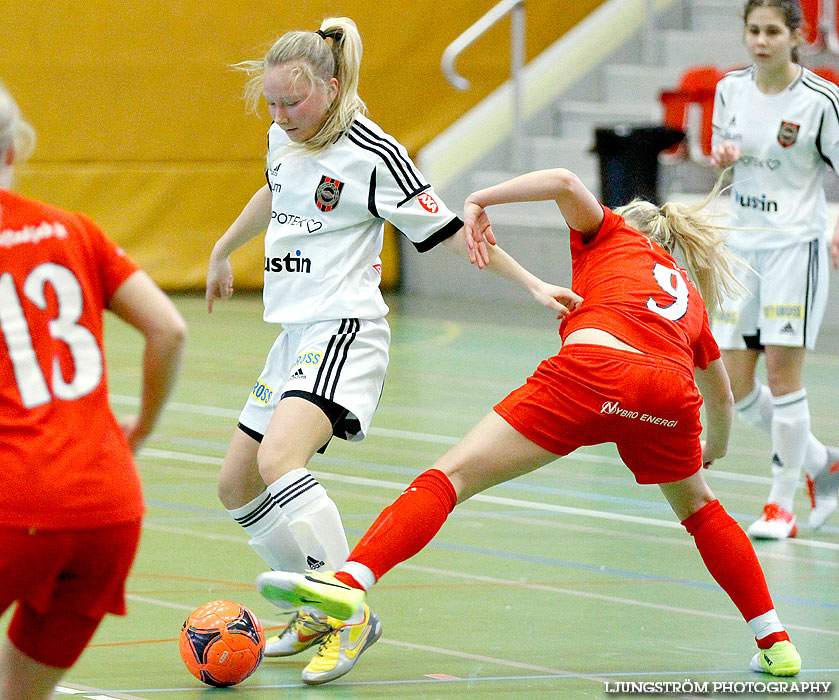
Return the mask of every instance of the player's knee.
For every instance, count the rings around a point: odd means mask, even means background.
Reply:
[[[242,471],[235,471],[222,468],[217,485],[217,494],[220,501],[227,510],[238,508],[250,502],[262,493],[265,488],[265,484],[262,480],[255,466],[252,470]]]
[[[298,468],[304,468],[307,466],[306,461],[296,456],[292,452],[281,447],[270,449],[264,449],[262,446],[259,451],[257,461],[259,474],[263,482],[269,485],[287,473]]]

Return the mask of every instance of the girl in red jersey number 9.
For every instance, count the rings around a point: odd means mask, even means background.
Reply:
[[[705,305],[714,309],[723,291],[733,294],[738,288],[722,232],[711,225],[700,209],[669,203],[660,208],[639,199],[614,211],[601,205],[573,173],[559,169],[530,173],[470,195],[465,206],[466,228],[474,240],[495,241],[486,206],[517,201],[555,200],[569,227],[574,287],[584,300],[559,327],[564,344],[558,354],[543,361],[525,384],[504,399],[451,450],[420,476],[380,515],[350,555],[346,564],[334,575],[268,572],[257,579],[261,593],[270,600],[291,601],[304,597],[345,616],[364,604],[364,592],[392,567],[417,553],[432,539],[456,504],[491,486],[536,469],[584,445],[613,442],[638,483],[658,485],[696,545],[711,574],[734,602],[756,637],[758,648],[750,668],[775,675],[796,675],[801,660],[776,614],[761,568],[748,537],[720,505],[706,483],[702,468],[726,453],[734,403],[720,353],[710,331]],[[678,245],[705,300],[671,255]],[[704,397],[708,424],[704,441],[700,439],[699,407]]]

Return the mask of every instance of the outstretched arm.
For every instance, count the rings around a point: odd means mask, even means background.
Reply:
[[[214,299],[228,299],[233,294],[233,275],[229,257],[231,253],[253,238],[266,230],[271,218],[272,194],[267,184],[257,191],[225,234],[217,241],[212,252],[208,268],[205,297],[208,305],[208,311],[212,312]]]
[[[179,372],[187,332],[184,320],[171,301],[144,271],[137,271],[118,288],[109,301],[109,309],[143,335],[145,342],[143,361],[141,404],[136,418],[120,421],[132,450],[136,452],[153,429],[174,386]]]
[[[582,298],[567,288],[546,283],[525,269],[497,245],[489,245],[486,250],[487,262],[479,267],[487,265],[495,273],[531,294],[536,301],[557,313],[557,318],[561,319],[570,311],[574,309],[582,302]],[[445,248],[470,261],[474,251],[468,247],[465,229],[461,228],[458,232],[444,241]]]
[[[470,250],[477,259],[473,260],[480,268],[489,263],[486,256],[481,256],[480,242],[485,241],[491,245],[495,244],[495,236],[484,209],[490,205],[517,202],[555,200],[568,225],[584,234],[595,235],[604,217],[600,203],[575,174],[565,169],[560,168],[531,172],[485,189],[472,193],[466,200],[464,212],[466,229]]]

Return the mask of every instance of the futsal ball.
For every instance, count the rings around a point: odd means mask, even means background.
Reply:
[[[249,609],[235,602],[223,600],[206,603],[191,613],[184,623],[180,634],[179,647],[183,661],[190,673],[205,684],[216,687],[227,687],[241,682],[254,672],[263,658],[265,637],[261,623]]]

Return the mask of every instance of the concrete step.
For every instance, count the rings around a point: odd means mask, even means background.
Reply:
[[[748,55],[740,38],[740,23],[726,31],[664,31],[660,37],[659,56],[662,64],[682,70],[693,66],[707,64],[716,65],[724,69],[734,66],[745,65],[748,61]]]
[[[689,14],[689,29],[695,31],[710,30],[728,33],[734,38],[739,38],[740,34],[736,31],[738,27],[742,29],[743,20],[742,15],[743,3],[739,1],[725,0],[694,0],[690,3]]]
[[[636,103],[624,102],[619,103],[576,101],[560,101],[554,109],[554,134],[561,137],[582,139],[581,146],[586,150],[594,145],[594,132],[596,127],[613,127],[620,124],[633,125],[641,125],[660,124],[662,120],[662,108],[659,102]]]
[[[643,103],[647,104],[659,101],[659,93],[663,90],[675,88],[683,71],[677,67],[662,65],[628,64],[606,64],[604,68],[604,94],[607,102],[622,103]]]
[[[573,171],[585,184],[596,181],[598,176],[598,156],[577,139],[547,136],[541,136],[528,139],[530,154],[528,161],[528,166],[533,169],[544,169],[561,167]]]

